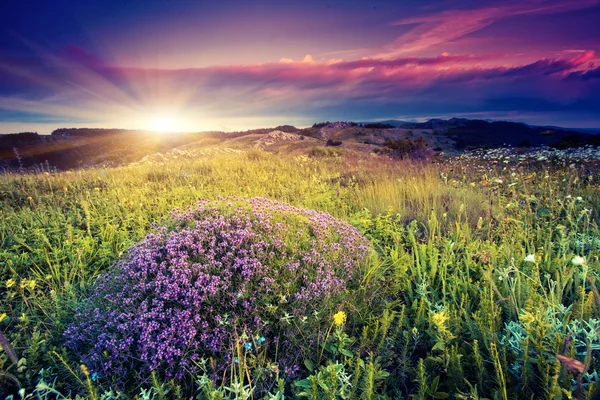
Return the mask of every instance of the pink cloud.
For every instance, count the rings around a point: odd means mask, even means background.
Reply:
[[[480,30],[499,20],[512,16],[528,14],[561,12],[588,8],[600,4],[600,0],[583,0],[579,1],[563,0],[556,1],[538,0],[507,2],[499,6],[460,10],[448,10],[416,17],[410,17],[398,20],[393,25],[407,25],[414,24],[418,25],[397,38],[374,56],[375,58],[395,57],[409,53],[415,53],[465,36]]]
[[[390,68],[395,68],[409,66],[428,66],[432,67],[446,65],[456,65],[464,63],[472,63],[494,58],[496,56],[451,55],[444,53],[437,57],[407,57],[386,59],[376,58],[364,58],[360,60],[337,63],[337,67],[341,69],[354,69],[379,67]]]
[[[586,69],[586,64],[595,56],[592,51],[573,54],[573,58],[541,59],[528,64],[483,66],[480,61],[485,60],[489,62],[501,60],[494,55],[484,56],[443,54],[436,57],[401,57],[390,59],[365,59],[353,61],[317,62],[310,58],[295,62],[221,66],[183,69],[149,69],[105,64],[81,51],[71,51],[57,77],[44,77],[67,83],[51,98],[27,101],[8,98],[0,99],[0,108],[76,117],[91,117],[97,113],[125,117],[131,114],[146,114],[166,105],[176,110],[183,110],[189,115],[196,115],[201,112],[211,116],[250,115],[297,110],[340,106],[344,104],[408,104],[427,101],[432,104],[461,101],[473,104],[484,101],[485,97],[536,93],[551,99],[573,99],[586,92],[585,83],[597,77],[597,71],[575,73]]]

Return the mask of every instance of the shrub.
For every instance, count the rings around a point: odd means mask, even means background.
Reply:
[[[308,155],[310,157],[315,158],[334,157],[338,157],[342,155],[342,151],[339,149],[328,146],[326,147],[318,146],[316,146],[309,150]]]
[[[99,278],[90,297],[76,312],[74,322],[65,333],[66,344],[98,376],[123,384],[124,380],[116,381],[115,377],[132,378],[134,373],[145,376],[152,370],[169,378],[183,379],[187,371],[193,373],[202,360],[209,360],[213,378],[221,377],[236,361],[235,355],[252,355],[263,359],[266,365],[276,365],[287,379],[293,378],[305,359],[313,358],[325,334],[320,321],[345,304],[361,280],[360,265],[368,253],[369,243],[356,229],[326,213],[298,208],[261,198],[245,201],[229,198],[218,201],[201,201],[187,211],[174,211],[169,222],[136,245],[116,265],[114,271]]]
[[[396,140],[389,138],[384,142],[383,146],[393,150],[394,154],[402,158],[406,155],[416,156],[416,158],[422,158],[421,155],[422,151],[427,145],[422,137],[415,140],[411,140],[402,138]]]

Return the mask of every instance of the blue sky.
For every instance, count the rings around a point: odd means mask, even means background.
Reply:
[[[24,131],[49,132],[58,127],[75,126],[187,130],[235,130],[288,123],[303,126],[322,120],[420,119],[455,116],[510,120],[575,127],[600,127],[600,28],[600,0],[442,1],[285,1],[97,0],[9,1],[0,5],[0,133]]]

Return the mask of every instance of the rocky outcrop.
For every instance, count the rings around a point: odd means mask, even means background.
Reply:
[[[269,133],[265,135],[255,142],[254,147],[261,149],[266,149],[273,146],[287,142],[302,140],[305,138],[301,135],[290,133],[283,132],[278,130]]]

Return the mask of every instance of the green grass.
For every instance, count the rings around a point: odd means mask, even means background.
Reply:
[[[596,373],[600,366],[600,297],[598,293],[600,234],[598,227],[599,186],[585,168],[556,167],[538,163],[516,166],[460,159],[439,165],[414,161],[391,162],[379,157],[363,158],[337,150],[315,151],[310,157],[277,155],[256,151],[231,155],[223,154],[195,160],[171,160],[162,164],[38,174],[8,174],[0,176],[0,330],[6,338],[0,359],[0,394],[7,395],[10,390],[24,389],[24,395],[45,398],[116,398],[116,390],[92,378],[62,345],[62,335],[74,312],[99,274],[109,270],[117,259],[178,207],[185,207],[202,198],[260,196],[326,212],[354,224],[372,241],[375,251],[364,276],[364,299],[376,297],[387,306],[376,310],[366,300],[348,312],[348,323],[334,329],[323,349],[322,363],[304,368],[295,383],[283,379],[271,391],[271,398],[424,398],[489,399],[528,398],[589,398],[600,383]],[[263,397],[251,393],[254,365],[230,375],[230,383],[215,383],[205,375],[190,377],[183,382],[164,382],[154,375],[121,396],[144,398],[226,398]],[[557,353],[582,362],[584,373],[568,369],[557,360]],[[574,256],[585,256],[584,265],[573,265]],[[18,363],[12,362],[9,351],[14,348]],[[523,261],[531,253],[535,262]]]

